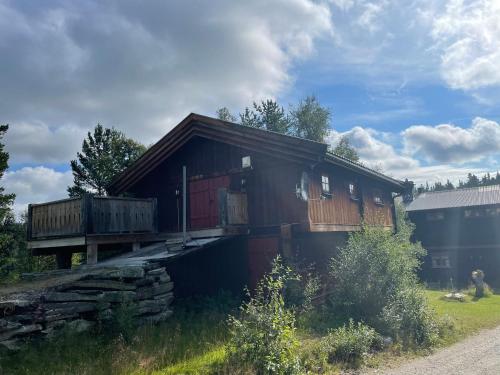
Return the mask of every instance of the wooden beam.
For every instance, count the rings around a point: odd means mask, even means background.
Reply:
[[[93,265],[97,264],[98,249],[98,245],[96,244],[88,244],[87,247],[87,265]]]
[[[53,248],[60,247],[81,246],[85,245],[85,237],[82,236],[78,237],[72,237],[53,239],[40,240],[28,241],[28,248],[31,249]]]

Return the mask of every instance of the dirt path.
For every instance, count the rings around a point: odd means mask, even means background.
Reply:
[[[473,375],[500,375],[500,325],[498,328],[483,331],[452,346],[438,351],[430,356],[411,361],[398,368],[385,370],[383,369],[373,370],[367,374],[402,375]]]

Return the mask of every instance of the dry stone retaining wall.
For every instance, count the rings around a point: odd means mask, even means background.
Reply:
[[[0,347],[15,350],[26,337],[36,337],[43,338],[50,337],[64,327],[81,332],[93,327],[97,321],[106,321],[112,319],[117,309],[127,304],[139,324],[158,323],[168,318],[172,313],[170,306],[173,300],[173,284],[164,267],[154,263],[139,265],[94,269],[77,280],[40,291],[18,295],[0,301]]]

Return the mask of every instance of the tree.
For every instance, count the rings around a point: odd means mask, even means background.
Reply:
[[[252,110],[247,107],[244,112],[240,114],[241,125],[264,129],[284,134],[289,134],[291,130],[291,119],[286,114],[283,108],[275,100],[268,99],[258,104],[254,101]]]
[[[355,162],[359,162],[359,156],[356,150],[350,144],[349,140],[346,136],[342,136],[342,137],[339,142],[336,146],[333,151],[333,153],[337,155],[348,159]]]
[[[15,194],[5,194],[5,190],[4,187],[0,187],[0,223],[3,223],[11,211],[11,206],[13,203],[15,198]],[[5,172],[8,168],[9,153],[4,150],[5,146],[1,141],[2,141],[7,131],[8,131],[9,125],[0,125],[0,181],[3,177]]]
[[[128,138],[121,132],[113,128],[105,128],[98,123],[93,133],[89,132],[86,139],[82,142],[82,152],[77,152],[77,160],[71,160],[71,165],[74,181],[74,185],[67,188],[68,192],[71,197],[80,196],[85,193],[94,193],[100,195],[104,195],[108,194],[107,187],[116,175],[120,173],[128,167],[144,153],[146,149],[143,145],[133,140]]]
[[[293,131],[295,136],[319,142],[324,142],[330,126],[329,122],[330,116],[330,111],[327,107],[322,107],[317,99],[314,95],[311,95],[302,100],[297,106],[297,107],[291,110],[291,115],[293,127]]]
[[[231,113],[227,107],[222,107],[217,110],[216,113],[218,119],[229,122],[236,122],[237,120],[237,118],[232,114]]]

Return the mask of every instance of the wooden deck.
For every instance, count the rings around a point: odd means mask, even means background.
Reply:
[[[84,197],[67,199],[39,204],[30,205],[28,211],[28,246],[34,255],[55,254],[69,262],[72,252],[87,252],[88,263],[92,264],[97,261],[97,254],[98,246],[102,249],[110,248],[114,245],[130,245],[135,251],[142,244],[164,241],[174,238],[182,238],[182,233],[166,233],[158,231],[158,223],[157,202],[155,198],[144,199],[116,197],[105,197],[85,195]],[[187,237],[191,239],[229,236],[247,234],[248,230],[246,224],[246,206],[240,207],[241,197],[228,194],[224,198],[224,203],[221,207],[221,220],[220,227],[188,231]]]

